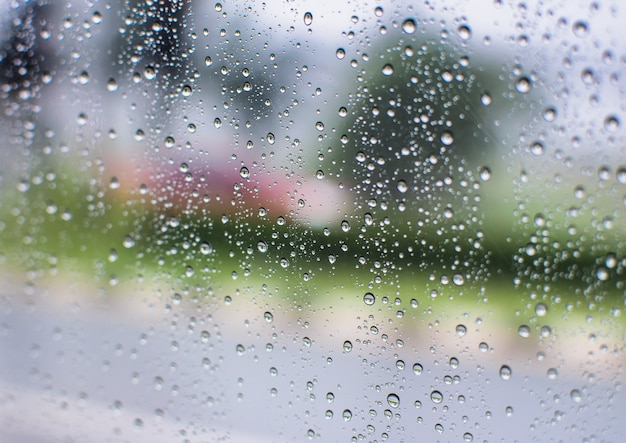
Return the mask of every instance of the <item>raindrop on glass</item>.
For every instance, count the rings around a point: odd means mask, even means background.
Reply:
[[[392,65],[390,64],[385,64],[382,69],[382,74],[386,76],[390,76],[394,73],[394,69]]]
[[[416,21],[412,18],[410,18],[403,21],[402,25],[402,29],[404,33],[408,34],[412,34],[416,32],[417,26]]]
[[[501,379],[506,381],[510,379],[512,374],[512,371],[510,367],[506,365],[502,365],[500,368],[499,373]]]
[[[399,396],[394,393],[392,393],[387,396],[387,403],[388,403],[390,407],[394,408],[394,409],[399,407],[400,403],[400,399]]]

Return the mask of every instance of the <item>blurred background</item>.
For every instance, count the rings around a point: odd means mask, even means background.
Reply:
[[[414,432],[425,432],[429,440],[566,439],[615,441],[624,429],[617,412],[625,405],[623,383],[626,166],[624,123],[626,43],[618,31],[624,15],[617,3],[468,2],[416,5],[409,2],[354,5],[340,2],[234,3],[130,0],[116,3],[23,1],[0,6],[1,149],[0,184],[1,341],[0,388],[4,435],[8,441],[134,441],[148,439],[191,441],[410,440]]]

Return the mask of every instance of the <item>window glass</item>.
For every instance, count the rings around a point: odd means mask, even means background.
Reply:
[[[416,441],[619,441],[624,431],[624,290],[626,266],[626,138],[624,133],[626,44],[619,29],[626,18],[619,2],[390,1],[372,2],[208,2],[175,0],[77,1],[54,2],[17,0],[0,4],[0,274],[0,436],[7,441]]]

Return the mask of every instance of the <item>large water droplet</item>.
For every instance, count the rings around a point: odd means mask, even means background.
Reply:
[[[313,20],[313,16],[311,12],[306,12],[303,19],[304,23],[306,26],[310,26],[311,25]]]
[[[412,34],[416,32],[417,26],[416,21],[412,18],[407,18],[402,24],[402,30],[407,34]]]
[[[438,404],[442,402],[443,400],[443,396],[441,392],[437,390],[433,390],[430,395],[430,397],[433,402],[433,403]]]
[[[364,294],[363,299],[364,303],[367,305],[373,305],[375,302],[375,295],[369,292],[368,292]]]
[[[392,65],[390,64],[385,64],[382,69],[382,74],[386,76],[390,76],[394,73],[394,69]]]
[[[512,375],[512,371],[510,367],[506,365],[502,365],[499,371],[499,376],[500,374],[501,379],[506,381],[510,379]]]
[[[519,93],[524,93],[522,94],[528,93],[531,89],[532,85],[531,80],[527,77],[523,76],[525,77],[521,77],[516,81],[515,88]]]
[[[394,409],[399,407],[400,403],[400,399],[399,396],[394,393],[392,393],[387,396],[387,403],[388,403],[390,407],[394,408]]]

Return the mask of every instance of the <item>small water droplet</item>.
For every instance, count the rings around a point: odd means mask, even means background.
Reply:
[[[440,139],[443,145],[447,146],[451,145],[454,141],[454,136],[452,132],[448,130],[441,132],[441,134]]]
[[[400,399],[399,396],[394,393],[392,393],[387,396],[387,402],[389,405],[391,407],[395,409],[399,407],[400,403]]]
[[[527,77],[523,76],[525,77],[521,77],[516,81],[515,88],[518,92],[523,94],[527,93],[531,90],[532,84],[531,80]]]
[[[604,121],[604,128],[609,132],[615,132],[620,126],[620,122],[617,116],[613,115],[608,115]]]
[[[492,175],[491,172],[490,168],[485,166],[480,169],[479,174],[480,178],[484,181],[488,181],[490,180]]]
[[[518,328],[518,335],[523,338],[528,338],[530,335],[530,327],[526,325],[520,325]]]
[[[399,180],[397,183],[397,188],[400,193],[406,193],[408,190],[408,186],[405,180]]]
[[[456,333],[459,337],[463,337],[467,333],[467,329],[465,325],[461,324],[458,324],[456,327]]]
[[[338,48],[336,51],[336,55],[337,59],[341,60],[345,58],[345,49],[343,48]]]
[[[143,74],[145,79],[148,80],[153,80],[155,77],[156,79],[156,70],[153,66],[149,65],[144,68]]]
[[[211,244],[207,242],[202,242],[200,245],[200,250],[201,254],[206,255],[210,254],[211,253],[213,249]]]
[[[537,303],[537,304],[535,307],[535,312],[538,316],[542,317],[546,315],[548,310],[547,305],[543,303]]]
[[[576,403],[581,403],[582,401],[582,395],[581,391],[577,389],[574,389],[570,391],[570,396],[572,400]]]
[[[374,304],[376,299],[375,295],[370,292],[364,293],[363,300],[366,305],[370,305],[370,306]]]
[[[135,241],[132,236],[128,235],[124,238],[123,242],[123,246],[126,248],[131,248],[135,245]]]
[[[341,223],[341,228],[343,232],[348,232],[351,228],[350,224],[348,221],[344,220]]]
[[[306,12],[303,19],[304,23],[306,26],[310,26],[311,25],[313,20],[313,16],[311,12]]]
[[[348,409],[345,409],[342,414],[343,419],[347,422],[351,420],[352,416],[352,412]]]
[[[407,18],[409,19],[404,20],[402,24],[402,28],[403,32],[407,34],[411,34],[415,33],[417,29],[417,25],[415,19],[411,18]]]
[[[419,363],[415,363],[412,368],[414,373],[417,375],[421,375],[423,372],[423,366]]]
[[[492,97],[490,93],[486,91],[485,91],[481,94],[480,98],[481,104],[485,106],[487,106],[491,105],[492,101]]]
[[[394,73],[394,69],[392,65],[390,64],[385,64],[382,69],[382,74],[386,76],[390,76]]]
[[[557,111],[556,108],[552,107],[548,107],[543,111],[542,115],[545,121],[550,122],[551,122],[555,120],[557,115]]]
[[[188,85],[184,85],[181,90],[181,95],[186,98],[190,97],[191,96],[193,91],[192,87]]]
[[[501,379],[506,381],[510,379],[512,375],[512,371],[510,367],[506,365],[502,365],[500,368],[499,373]]]
[[[473,435],[471,433],[467,432],[463,434],[463,438],[465,442],[472,442],[473,440]]]
[[[351,342],[347,340],[343,342],[343,350],[347,353],[351,352],[351,351],[353,348],[353,346]]]
[[[218,129],[222,126],[222,122],[221,119],[217,118],[215,118],[214,121],[214,126],[217,130]]]
[[[244,166],[240,170],[240,174],[241,178],[246,179],[247,179],[250,177],[250,173],[248,168]]]
[[[544,146],[541,142],[537,141],[533,143],[532,143],[530,147],[530,151],[532,154],[536,156],[540,156],[544,154],[545,150]]]
[[[325,174],[323,170],[318,170],[316,173],[316,178],[319,180],[323,179]]]
[[[114,92],[117,91],[118,87],[117,81],[113,78],[110,78],[107,82],[106,86],[108,91],[110,92]]]
[[[470,39],[472,35],[471,28],[467,25],[462,25],[458,27],[457,32],[457,33],[461,40],[462,40],[466,41]]]
[[[433,390],[430,395],[430,397],[433,402],[433,403],[438,404],[442,402],[443,400],[443,396],[441,392],[437,390]]]
[[[264,318],[267,323],[272,323],[273,321],[273,314],[271,312],[267,311],[264,314]]]
[[[574,23],[572,27],[573,32],[576,37],[582,38],[587,36],[589,32],[589,26],[587,22],[580,20]]]

